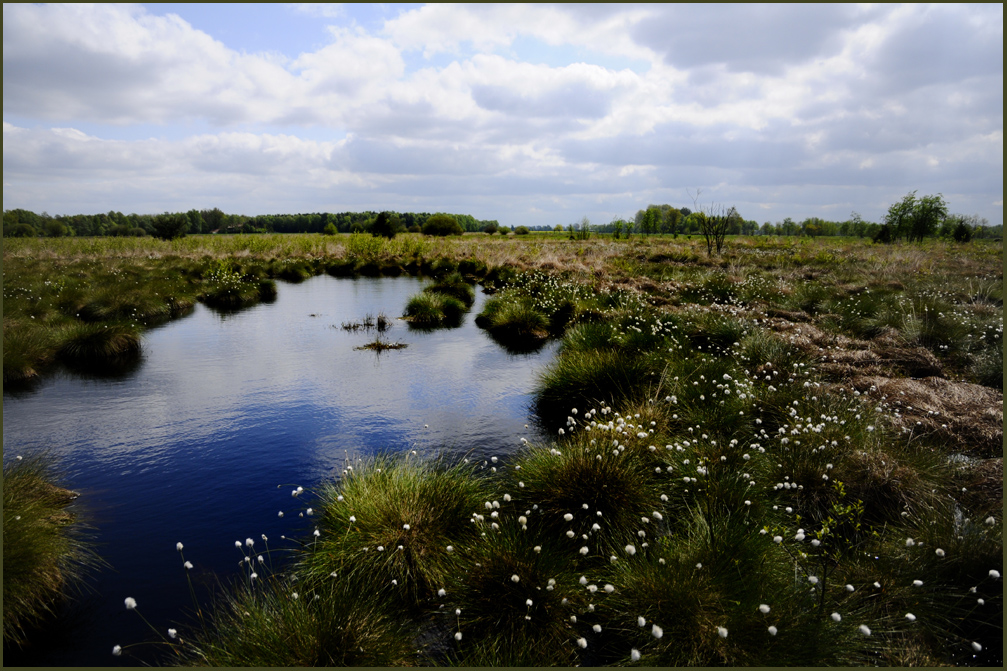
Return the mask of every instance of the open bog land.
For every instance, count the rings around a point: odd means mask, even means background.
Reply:
[[[65,371],[95,379],[141,365],[151,329],[205,306],[224,316],[278,298],[278,283],[302,283],[314,277],[422,277],[427,284],[397,308],[401,332],[451,329],[470,317],[500,348],[521,357],[558,343],[557,354],[535,379],[530,408],[541,433],[500,453],[402,452],[348,456],[316,487],[289,486],[285,514],[303,521],[289,538],[259,535],[235,542],[236,566],[217,575],[208,599],[190,568],[198,563],[180,529],[152,552],[177,554],[177,573],[159,578],[192,594],[192,606],[168,619],[147,615],[143,599],[124,598],[123,615],[144,622],[146,637],[110,642],[109,660],[224,666],[600,665],[689,666],[876,665],[1002,665],[1003,250],[1001,242],[876,244],[860,239],[729,237],[721,255],[709,256],[703,241],[668,236],[574,239],[553,235],[428,237],[405,233],[390,239],[354,234],[191,236],[171,241],[131,238],[5,239],[3,255],[4,388],[25,395]],[[21,625],[8,617],[8,552],[35,537],[49,554],[19,605],[35,623],[51,600],[78,577],[73,552],[91,557],[89,546],[73,540],[74,519],[59,516],[68,503],[41,485],[20,487],[23,507],[40,501],[36,523],[13,525],[9,467],[18,446],[4,444],[4,642],[20,646]],[[392,349],[380,323],[362,315],[341,329],[377,332],[375,350]],[[88,482],[72,485],[86,508]],[[382,352],[385,363],[414,350]]]

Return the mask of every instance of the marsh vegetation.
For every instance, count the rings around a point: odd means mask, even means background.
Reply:
[[[29,283],[24,268],[44,266],[54,280],[73,268],[143,265],[190,269],[174,290],[179,297],[204,295],[208,268],[225,268],[252,285],[279,276],[275,258],[296,258],[314,273],[425,273],[437,282],[410,300],[405,312],[414,324],[449,324],[471,306],[472,279],[491,292],[476,321],[503,345],[527,350],[549,340],[560,341],[559,357],[539,378],[533,406],[549,438],[478,459],[413,455],[351,459],[301,507],[308,527],[296,543],[261,553],[246,541],[242,572],[205,615],[162,640],[175,663],[239,665],[351,664],[356,665],[892,665],[999,664],[1002,660],[1002,250],[999,244],[926,243],[882,246],[859,240],[729,239],[721,258],[704,255],[700,242],[662,238],[568,240],[541,236],[430,239],[402,233],[394,238],[319,236],[303,243],[288,238],[210,239],[148,244],[144,255],[106,250],[113,263],[97,264],[79,241],[29,241],[5,250],[5,300],[12,277],[12,343],[26,317],[41,316],[48,333],[70,318],[55,290]],[[284,257],[278,247],[309,245]],[[26,352],[22,361],[47,361],[41,354]],[[5,379],[8,331],[5,306]]]

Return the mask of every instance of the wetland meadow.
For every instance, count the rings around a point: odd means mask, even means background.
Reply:
[[[407,232],[390,239],[358,234],[193,235],[166,242],[145,237],[4,239],[4,653],[9,665],[370,666],[655,666],[1002,665],[1003,250],[1001,241],[876,244],[860,238],[727,237],[722,254],[711,256],[700,238],[468,234],[438,239]]]

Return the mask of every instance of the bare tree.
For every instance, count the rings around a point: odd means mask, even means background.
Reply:
[[[694,210],[692,216],[698,223],[707,245],[708,256],[713,256],[715,248],[717,256],[722,253],[725,238],[734,220],[741,218],[734,207],[725,210],[723,206],[712,204],[705,208],[699,208],[698,201],[702,189],[698,189],[695,197],[687,190],[694,203]]]

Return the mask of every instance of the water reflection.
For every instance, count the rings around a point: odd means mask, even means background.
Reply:
[[[98,379],[67,372],[46,380],[29,392],[4,396],[4,458],[47,446],[57,453],[99,531],[100,551],[115,569],[100,573],[86,628],[18,657],[17,663],[42,665],[135,664],[136,660],[111,658],[112,646],[149,639],[150,631],[121,605],[126,596],[137,598],[147,619],[163,628],[181,620],[191,606],[174,544],[182,540],[199,576],[228,578],[236,569],[235,539],[294,535],[304,501],[292,498],[286,485],[310,487],[340,471],[347,458],[412,449],[431,455],[442,451],[481,458],[514,452],[523,437],[536,438],[529,416],[530,391],[536,374],[552,357],[552,344],[535,354],[509,355],[472,322],[485,298],[481,293],[460,328],[419,332],[396,320],[386,336],[407,343],[409,348],[381,353],[354,349],[374,338],[374,333],[343,331],[339,325],[383,312],[396,317],[424,283],[412,277],[344,279],[320,276],[299,284],[278,283],[278,300],[236,313],[220,314],[198,305],[190,316],[146,332],[142,362],[127,375]]]

